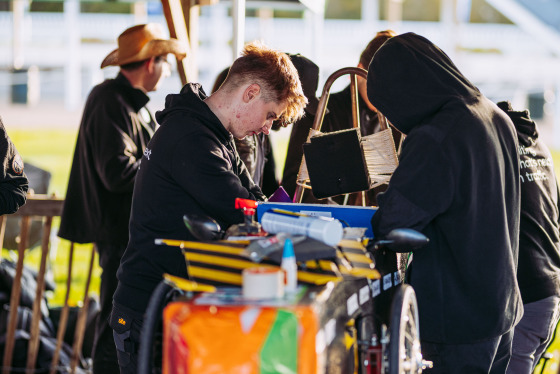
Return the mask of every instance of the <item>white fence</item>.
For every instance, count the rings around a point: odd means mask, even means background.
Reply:
[[[400,33],[412,31],[425,36],[444,49],[452,58],[463,72],[489,96],[499,99],[523,100],[529,92],[557,92],[560,85],[560,62],[543,45],[514,25],[466,24],[451,28],[440,23],[420,22],[404,22],[397,24],[356,20],[325,20],[319,28],[321,34],[313,33],[314,26],[309,19],[270,19],[246,18],[245,41],[258,39],[275,48],[294,53],[300,53],[312,59],[321,67],[321,84],[330,73],[342,67],[356,65],[361,51],[377,31],[390,28]],[[23,57],[25,66],[39,67],[40,100],[64,100],[65,92],[75,87],[74,102],[82,103],[91,87],[105,77],[114,75],[112,68],[100,70],[99,65],[104,56],[116,47],[116,36],[126,28],[136,23],[147,21],[159,22],[165,26],[165,19],[160,15],[140,20],[131,15],[93,14],[80,14],[75,27],[69,28],[72,23],[61,13],[29,13],[24,20]],[[217,74],[231,62],[232,21],[228,14],[228,5],[220,4],[209,7],[203,7],[199,22],[199,40],[198,54],[199,82],[209,91]],[[15,77],[10,73],[13,60],[13,46],[12,13],[0,11],[0,100],[8,102]],[[167,80],[165,84],[154,96],[154,100],[162,100],[168,92],[177,92],[180,88],[179,78],[175,76]],[[78,66],[79,75],[68,75],[69,65],[73,60]],[[549,103],[557,114],[560,99]],[[82,41],[72,47],[72,41],[77,37]],[[341,82],[335,89],[343,87],[346,82]]]

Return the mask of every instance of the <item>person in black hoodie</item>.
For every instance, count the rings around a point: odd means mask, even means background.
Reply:
[[[118,38],[118,48],[107,55],[100,67],[119,66],[119,72],[115,79],[108,79],[94,87],[87,98],[76,142],[58,236],[76,243],[94,243],[102,270],[99,294],[100,312],[97,318],[93,352],[93,374],[118,373],[117,355],[108,321],[112,308],[112,298],[117,285],[116,273],[129,238],[128,227],[134,183],[146,145],[156,130],[156,123],[146,105],[149,100],[147,93],[156,90],[163,79],[169,75],[167,56],[170,52],[180,59],[186,57],[186,45],[175,39],[167,39],[160,24],[151,23],[129,27]]]
[[[400,131],[406,135],[401,151],[400,161],[385,192],[378,195],[379,208],[372,218],[373,235],[381,239],[394,228],[410,228],[420,231],[429,238],[429,245],[414,252],[408,280],[417,294],[421,345],[423,356],[433,362],[433,369],[427,373],[504,373],[510,360],[513,329],[524,313],[516,278],[520,220],[520,193],[518,144],[514,126],[508,116],[478,90],[458,69],[444,52],[424,37],[409,32],[390,38],[375,54],[370,64],[367,80],[367,90],[370,101]]]
[[[167,95],[164,110],[155,114],[160,126],[146,148],[135,183],[129,229],[130,239],[117,274],[119,283],[113,299],[113,309],[110,321],[117,348],[121,373],[136,373],[138,348],[143,315],[153,291],[166,273],[185,278],[189,278],[184,257],[178,248],[155,245],[155,238],[196,240],[182,222],[185,214],[205,215],[214,219],[224,228],[243,221],[243,213],[234,207],[236,198],[264,201],[265,197],[253,181],[235,149],[233,137],[240,138],[263,132],[268,134],[274,120],[290,123],[302,116],[306,102],[296,70],[287,55],[253,42],[246,46],[241,57],[235,60],[225,81],[217,92],[207,97],[199,84],[190,83],[184,86],[179,94]]]
[[[319,101],[316,95],[319,78],[319,67],[312,61],[306,57],[299,54],[290,54],[292,61],[296,67],[302,85],[303,91],[308,100],[308,104],[305,108],[305,115],[298,121],[292,125],[281,182],[282,187],[285,189],[289,196],[293,199],[296,188],[297,177],[303,156],[303,145],[306,141],[310,130],[312,128]]]
[[[540,140],[536,123],[531,119],[528,110],[514,111],[510,102],[504,101],[497,104],[511,118],[515,126],[519,143],[521,194],[521,213],[519,245],[519,259],[517,277],[525,312],[519,324],[515,327],[512,348],[512,356],[507,373],[518,374],[531,374],[551,340],[560,315],[560,276],[559,189],[551,154],[547,146]]]

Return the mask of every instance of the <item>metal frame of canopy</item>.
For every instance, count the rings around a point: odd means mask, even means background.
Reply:
[[[198,22],[199,6],[212,5],[217,4],[219,0],[161,0],[167,24],[169,29],[170,37],[183,41],[187,44],[187,58],[181,61],[177,61],[177,65],[180,78],[183,85],[190,81],[196,80],[198,75],[197,68],[197,58],[198,32],[197,28]],[[232,42],[233,61],[238,57],[244,43],[245,25],[245,18],[246,0],[232,0],[233,35]],[[290,0],[289,3],[300,3],[305,7],[316,13],[323,12],[326,0]],[[279,3],[286,3],[286,0],[262,1],[256,3],[262,3],[263,7],[266,6],[277,7]]]

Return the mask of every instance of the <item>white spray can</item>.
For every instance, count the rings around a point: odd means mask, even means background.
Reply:
[[[337,245],[343,236],[343,228],[341,222],[335,219],[329,220],[316,217],[296,217],[268,212],[265,212],[261,219],[261,223],[264,230],[270,234],[274,234],[282,232],[289,233],[295,235],[305,235],[314,239],[319,240],[329,245],[333,246]]]

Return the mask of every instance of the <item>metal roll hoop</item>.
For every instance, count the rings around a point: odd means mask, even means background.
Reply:
[[[388,182],[392,173],[398,164],[397,153],[388,120],[382,114],[377,112],[381,131],[361,138],[361,145],[370,182],[369,189]],[[347,67],[338,70],[329,76],[323,88],[314,122],[307,139],[308,143],[312,137],[322,135],[321,129],[325,116],[331,88],[334,82],[339,78],[345,75],[350,75],[350,82],[352,117],[352,128],[360,128],[358,92],[358,76],[367,79],[367,72],[364,68],[352,67]],[[301,203],[303,198],[304,189],[311,189],[311,182],[304,155],[302,159],[296,181],[296,186],[294,202]],[[362,191],[362,205],[365,205],[365,191]]]

